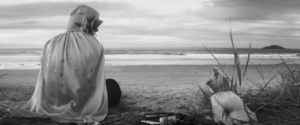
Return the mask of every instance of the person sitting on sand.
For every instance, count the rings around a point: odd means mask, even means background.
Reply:
[[[102,22],[99,18],[99,13],[94,9],[85,5],[80,5],[71,12],[70,18],[68,23],[67,32],[61,34],[54,37],[45,44],[41,57],[41,70],[40,70],[35,90],[30,100],[23,106],[14,111],[16,113],[27,117],[42,116],[50,116],[52,120],[59,122],[80,122],[95,123],[104,119],[108,112],[108,104],[113,105],[118,104],[121,96],[120,88],[117,82],[109,78],[106,83],[104,71],[104,51],[103,46],[94,36]],[[105,88],[107,83],[110,83],[109,88]],[[110,98],[114,99],[108,99],[108,94],[110,94]],[[114,92],[111,92],[112,88]]]

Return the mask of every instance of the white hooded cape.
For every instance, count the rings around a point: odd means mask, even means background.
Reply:
[[[36,85],[35,90],[31,98],[28,102],[22,102],[18,103],[6,101],[0,102],[1,105],[9,106],[11,111],[15,110],[14,113],[26,117],[51,117],[52,120],[60,122],[74,122],[78,121],[91,122],[100,121],[104,119],[108,111],[107,93],[105,81],[104,66],[104,52],[102,44],[98,42],[95,37],[80,30],[80,28],[73,24],[78,18],[78,17],[70,19],[68,31],[54,37],[45,44],[41,57],[41,67]]]

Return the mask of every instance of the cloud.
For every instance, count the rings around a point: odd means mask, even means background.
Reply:
[[[195,14],[199,16],[207,16],[215,19],[228,20],[230,16],[233,20],[242,21],[250,21],[273,20],[277,20],[279,19],[288,21],[289,20],[293,20],[298,19],[300,11],[299,7],[300,3],[300,1],[298,0],[213,0],[205,2],[207,6],[206,6],[196,9],[194,13]]]
[[[48,2],[30,3],[22,4],[4,5],[0,6],[0,16],[1,18],[10,19],[25,19],[35,17],[39,17],[60,16],[66,16],[70,14],[70,13],[77,5],[82,4],[88,5],[92,7],[101,12],[108,12],[113,13],[123,11],[131,8],[133,7],[129,4],[124,2],[113,2],[103,1],[77,2],[73,2],[70,1],[66,2]]]
[[[299,37],[300,28],[298,27],[300,18],[300,10],[299,8],[300,4],[300,0],[252,0],[206,0],[206,1],[198,3],[198,7],[194,8],[186,9],[185,14],[200,22],[205,21],[211,22],[210,27],[219,27],[220,32],[216,32],[216,35],[224,34],[228,35],[229,27],[232,27],[237,44],[241,43],[245,43],[245,41],[250,41],[253,37],[255,41],[260,41],[259,46],[263,45],[274,44],[284,45],[291,47],[295,46],[299,46],[299,42],[295,41],[300,38]],[[212,28],[202,26],[203,29],[210,29]],[[209,32],[203,32],[205,33],[212,34]],[[231,26],[230,23],[230,16],[231,18]]]
[[[111,47],[134,46],[142,46],[144,45],[153,47],[158,46],[166,46],[173,45],[178,47],[183,46],[202,46],[202,44],[210,46],[230,47],[230,43],[228,34],[230,26],[229,17],[232,17],[232,27],[235,41],[237,45],[247,47],[250,40],[254,38],[254,47],[267,45],[273,42],[281,45],[288,42],[290,46],[295,46],[299,37],[300,27],[296,27],[300,19],[298,6],[300,1],[296,0],[219,0],[183,1],[163,1],[159,3],[156,1],[142,1],[138,0],[124,1],[113,1],[69,2],[44,2],[20,4],[8,5],[0,5],[0,29],[5,30],[19,30],[23,32],[31,30],[35,30],[35,32],[28,32],[25,37],[20,34],[20,38],[5,37],[5,41],[18,41],[18,39],[30,39],[32,35],[40,38],[34,41],[51,38],[56,33],[62,33],[66,27],[70,12],[79,4],[85,4],[94,8],[100,12],[100,18],[105,22],[100,26],[97,38],[106,45]],[[54,29],[55,33],[48,33]]]
[[[4,5],[0,5],[0,16],[2,21],[0,21],[0,28],[7,29],[60,29],[65,28],[70,13],[76,6],[80,4],[84,4],[92,7],[97,10],[100,14],[100,18],[105,21],[104,23],[115,20],[119,23],[123,23],[117,20],[123,19],[144,18],[153,18],[160,19],[164,16],[159,16],[141,8],[137,8],[130,3],[122,2],[95,1],[83,2],[76,2],[69,1],[65,2],[46,2],[30,3],[20,4]],[[108,18],[111,20],[106,20]]]
[[[63,28],[59,25],[43,24],[39,21],[30,20],[28,21],[16,21],[7,23],[3,24],[5,23],[0,23],[0,29],[13,29],[20,30],[18,29],[24,30],[41,29],[59,29]]]

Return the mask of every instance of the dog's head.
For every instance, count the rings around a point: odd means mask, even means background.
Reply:
[[[213,68],[213,73],[210,79],[211,80],[208,80],[206,84],[211,87],[211,89],[215,92],[227,90],[229,90],[229,81],[228,79],[222,71],[216,67]]]

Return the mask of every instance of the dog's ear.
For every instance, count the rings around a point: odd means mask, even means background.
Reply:
[[[218,78],[218,76],[220,72],[219,73],[219,68],[215,67],[213,67],[214,74],[215,78]]]
[[[219,68],[217,67],[213,67],[214,74],[215,73],[219,73],[219,70],[218,72]]]
[[[215,84],[222,85],[223,83],[223,79],[224,77],[222,72],[218,67],[214,67],[213,69],[214,73],[214,76]]]
[[[211,76],[211,78],[208,82],[207,80],[206,86],[207,85],[214,91],[216,91],[217,87],[216,85],[218,84],[218,78],[220,74],[220,72],[218,68],[217,67],[213,67],[213,72]]]

